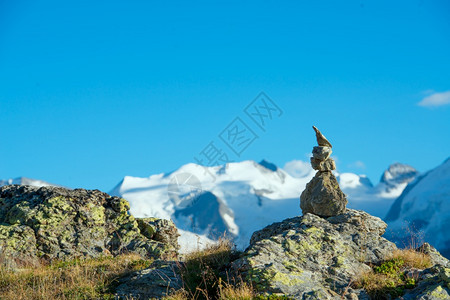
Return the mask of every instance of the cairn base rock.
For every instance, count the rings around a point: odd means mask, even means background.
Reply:
[[[330,172],[317,172],[315,176],[306,186],[306,188],[302,193],[300,197],[300,208],[302,209],[303,215],[310,213],[324,217],[329,217],[341,214],[345,211],[347,202],[348,202],[345,195],[341,190],[335,176]]]

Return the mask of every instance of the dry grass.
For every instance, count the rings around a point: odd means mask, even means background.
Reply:
[[[389,295],[394,298],[403,295],[405,289],[412,288],[417,284],[417,278],[409,277],[406,275],[406,271],[412,269],[424,269],[432,266],[432,264],[429,256],[423,253],[410,249],[399,250],[392,253],[391,257],[379,266],[374,266],[373,271],[363,274],[354,282],[353,287],[358,288],[364,288],[373,299],[387,299]]]
[[[421,252],[416,251],[412,249],[399,249],[395,251],[394,251],[390,259],[402,259],[404,262],[404,266],[410,268],[424,269],[428,268],[432,266],[431,260],[429,256]]]
[[[43,299],[41,300],[56,299],[113,299],[112,289],[118,278],[131,272],[145,268],[149,266],[151,261],[134,254],[128,254],[115,257],[106,257],[94,259],[75,260],[64,262],[58,262],[45,266],[26,268],[19,271],[13,271],[0,267],[0,299],[10,300]]]
[[[119,278],[135,271],[149,267],[152,262],[134,254],[126,254],[115,257],[105,257],[94,259],[73,260],[64,262],[55,262],[51,264],[37,267],[25,267],[19,271],[15,271],[0,267],[0,299],[4,300],[53,299],[114,299],[114,294]],[[230,275],[230,263],[238,255],[233,249],[233,245],[228,239],[222,239],[216,244],[210,246],[203,250],[196,251],[186,255],[185,261],[179,263],[180,272],[183,282],[183,288],[164,298],[166,300],[216,299],[220,300],[289,299],[274,295],[267,297],[258,295],[250,284],[246,283],[236,274]]]
[[[200,250],[194,251],[185,255],[185,261],[191,261],[202,260],[208,263],[208,264],[219,265],[223,264],[229,260],[234,245],[230,240],[225,238],[221,238],[217,243],[210,245],[204,249]]]
[[[231,262],[233,255],[233,245],[230,240],[222,238],[217,244],[211,245],[205,249],[192,252],[185,256],[185,262],[179,265],[181,277],[184,285],[184,289],[189,296],[190,299],[215,299],[219,293],[219,284],[220,280],[224,280],[223,272]]]
[[[256,299],[256,294],[252,287],[249,284],[242,282],[239,285],[235,286],[229,284],[225,284],[225,286],[220,286],[218,299],[223,300],[247,300]]]
[[[225,284],[223,285],[219,284],[219,289],[218,294],[213,297],[207,299],[230,300],[246,300],[261,299],[256,294],[251,286],[245,283],[243,283],[236,286],[229,284]],[[182,289],[177,291],[171,295],[163,298],[165,300],[186,300],[197,299],[184,289]]]
[[[205,249],[192,252],[185,256],[185,262],[180,265],[180,273],[184,284],[184,288],[165,298],[167,300],[209,299],[226,300],[242,300],[261,299],[256,293],[250,285],[241,280],[237,280],[235,276],[230,279],[228,275],[229,267],[232,260],[237,254],[233,250],[233,243],[225,238],[221,238],[217,244],[211,245]]]
[[[163,298],[163,300],[187,300],[191,299],[189,294],[185,289],[181,289],[176,291],[170,295]]]
[[[396,277],[386,276],[388,275],[373,272],[369,272],[362,275],[353,285],[354,288],[362,288],[370,295],[372,299],[389,299],[389,295],[395,298],[403,294],[404,288],[400,279]]]

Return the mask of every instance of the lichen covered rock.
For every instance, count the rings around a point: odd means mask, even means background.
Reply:
[[[173,221],[164,219],[154,218],[136,218],[141,234],[150,239],[163,243],[166,247],[168,251],[172,250],[179,251],[178,237],[180,236],[176,227]]]
[[[379,263],[387,258],[397,246],[382,237],[387,225],[380,219],[372,216],[362,211],[347,209],[344,214],[326,219],[309,213],[301,217],[291,218],[271,225],[253,234],[250,245],[245,252],[243,257],[233,262],[233,268],[243,273],[261,292],[274,293],[281,293],[297,299],[341,299],[341,295],[346,293],[355,297],[365,297],[366,293],[349,288],[350,281],[366,271],[372,270],[369,265]]]
[[[422,300],[433,300],[450,299],[450,268],[446,268],[445,266],[438,264],[438,265],[420,272],[419,277],[420,280],[418,286],[415,288],[406,292],[402,297],[402,299],[409,300],[417,299]]]
[[[73,190],[57,187],[39,187],[10,185],[0,188],[0,253],[3,263],[13,267],[19,263],[36,264],[39,260],[68,259],[79,257],[98,257],[104,255],[116,255],[123,252],[135,252],[148,257],[157,257],[172,256],[176,254],[177,248],[174,244],[169,245],[142,234],[135,218],[128,213],[129,205],[127,201],[121,198],[113,197],[97,190],[89,190],[79,189]],[[177,231],[173,224],[167,224],[171,230]]]

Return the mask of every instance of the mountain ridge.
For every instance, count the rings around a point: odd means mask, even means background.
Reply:
[[[239,248],[245,248],[253,232],[278,220],[300,215],[299,196],[315,172],[306,162],[296,161],[300,171],[290,165],[289,172],[264,159],[260,162],[246,161],[219,166],[205,167],[194,164],[187,164],[168,174],[162,173],[143,178],[127,176],[111,191],[111,195],[122,196],[130,202],[132,214],[139,216],[153,215],[157,217],[172,219],[179,228],[212,238],[207,226],[197,226],[189,228],[186,221],[179,220],[179,209],[176,204],[183,202],[168,195],[168,190],[175,190],[181,194],[181,188],[171,189],[175,182],[196,179],[193,185],[186,181],[187,191],[180,197],[186,197],[187,201],[196,202],[196,197],[205,191],[211,194],[216,199],[220,199],[230,213],[225,215],[217,211],[209,213],[222,216],[215,227],[213,223],[209,228],[223,228],[221,224],[228,224],[227,232],[235,237],[235,241]],[[390,190],[386,190],[383,182],[374,187],[367,177],[350,173],[336,174],[343,190],[348,196],[350,208],[362,209],[383,218],[389,207],[399,193],[399,189],[404,187],[404,182],[398,181],[402,187],[396,189],[395,180]],[[191,219],[198,219],[198,216],[204,214],[201,206],[197,212],[190,210]]]

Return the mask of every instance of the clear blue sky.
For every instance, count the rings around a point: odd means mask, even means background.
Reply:
[[[375,184],[388,164],[399,161],[410,164],[420,171],[428,171],[450,156],[450,72],[450,5],[448,1],[315,1],[77,1],[3,1],[0,6],[0,178],[31,177],[71,187],[97,188],[109,192],[125,175],[142,176],[171,171],[189,162],[212,141],[226,150],[218,135],[238,115],[259,137],[238,157],[227,149],[230,159],[237,160],[265,158],[281,166],[293,159],[305,160],[315,142],[312,124],[317,125],[333,144],[339,170],[367,174]],[[269,122],[264,133],[242,111],[262,90],[283,110],[283,114]]]

